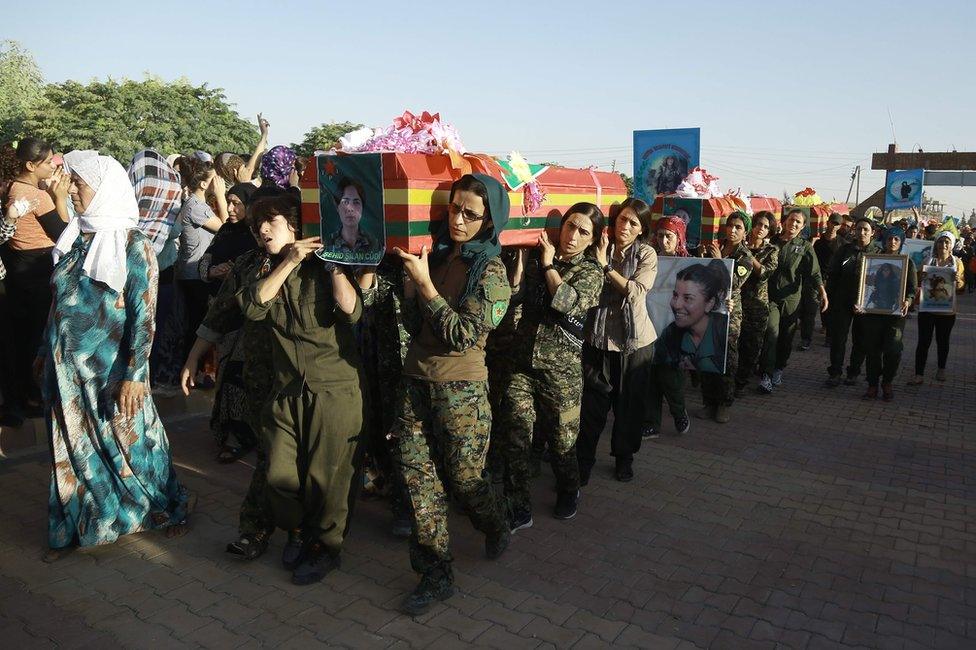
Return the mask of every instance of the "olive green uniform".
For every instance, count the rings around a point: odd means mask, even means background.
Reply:
[[[244,319],[235,295],[240,287],[267,274],[271,260],[263,250],[254,250],[243,254],[235,260],[232,270],[222,284],[197,332],[199,337],[214,343],[234,330],[240,330],[236,345],[241,357],[247,423],[256,434],[261,431],[260,414],[268,400],[272,382],[272,339],[266,323]],[[251,534],[274,529],[274,522],[266,492],[268,460],[266,441],[263,436],[257,435],[255,468],[239,516],[239,531],[240,535]]]
[[[742,241],[729,256],[734,262],[732,280],[732,308],[729,314],[728,323],[727,348],[724,374],[704,373],[701,377],[701,389],[703,402],[706,407],[714,407],[722,404],[730,407],[734,401],[735,379],[738,368],[739,337],[742,325],[743,308],[741,294],[742,288],[753,271],[753,256],[747,245]]]
[[[860,314],[855,316],[862,335],[862,344],[866,360],[866,376],[868,385],[877,387],[879,382],[884,385],[891,384],[900,364],[903,347],[903,335],[906,319],[903,315]],[[904,301],[913,302],[917,288],[917,271],[911,259],[907,259],[908,272],[904,295]]]
[[[413,510],[414,524],[410,542],[411,565],[417,572],[448,581],[452,578],[447,516],[448,508],[447,485],[466,511],[475,527],[489,536],[507,531],[507,521],[484,473],[491,423],[484,349],[488,333],[503,320],[512,292],[502,262],[497,258],[491,258],[475,290],[462,301],[459,296],[467,280],[468,266],[460,257],[452,256],[430,272],[438,297],[421,306],[421,299],[404,301],[404,317],[412,337],[404,365],[404,388],[395,425],[398,458]]]
[[[777,268],[768,281],[770,309],[761,363],[764,374],[772,374],[774,370],[786,368],[792,349],[793,339],[798,325],[801,297],[804,286],[808,285],[817,292],[823,284],[818,261],[811,243],[798,236],[786,242],[774,242],[779,248]]]
[[[831,319],[830,330],[830,364],[827,372],[832,378],[842,375],[848,338],[855,320],[854,308],[858,295],[861,267],[864,254],[878,254],[881,250],[877,243],[872,242],[863,248],[855,243],[847,243],[842,245],[833,256],[827,276],[827,288]],[[848,376],[853,377],[860,373],[860,362],[856,357],[860,356],[861,340],[861,333],[855,325],[851,355],[851,363],[847,369]]]
[[[362,301],[358,297],[352,315],[339,310],[332,293],[332,281],[321,261],[311,256],[290,273],[276,296],[264,304],[258,300],[258,282],[254,280],[237,291],[237,299],[246,319],[266,322],[272,336],[273,381],[270,400],[260,417],[269,452],[268,495],[276,525],[287,530],[302,528],[308,540],[318,539],[332,555],[338,555],[348,528],[360,462],[360,441],[363,422],[361,388],[362,370],[352,325],[362,317]]]
[[[751,249],[752,256],[760,263],[761,271],[753,269],[741,288],[742,321],[739,339],[738,364],[735,383],[740,388],[748,384],[751,375],[754,371],[761,352],[769,315],[768,279],[778,266],[778,247],[767,241],[755,249]]]
[[[501,407],[503,423],[499,430],[505,463],[505,493],[511,513],[531,513],[529,457],[534,424],[538,417],[556,426],[549,437],[552,466],[559,492],[575,494],[579,487],[579,468],[575,448],[580,426],[580,405],[583,384],[581,360],[583,329],[587,311],[598,304],[604,280],[602,269],[593,257],[581,253],[566,261],[554,260],[553,265],[563,281],[554,293],[549,292],[538,254],[533,256],[528,263],[520,290],[515,299],[522,307],[511,350],[512,370],[505,383]]]

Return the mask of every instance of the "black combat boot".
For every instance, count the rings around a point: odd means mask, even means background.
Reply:
[[[453,576],[450,564],[443,564],[425,572],[416,588],[401,604],[401,612],[411,616],[418,616],[427,612],[436,602],[445,600],[454,595]]]

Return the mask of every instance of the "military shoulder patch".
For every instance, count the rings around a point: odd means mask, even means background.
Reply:
[[[490,315],[492,326],[497,327],[503,319],[506,313],[508,306],[508,301],[504,300],[498,300],[493,302],[490,309]]]
[[[736,272],[739,277],[745,276],[750,271],[746,267],[741,265],[737,265],[736,268]]]

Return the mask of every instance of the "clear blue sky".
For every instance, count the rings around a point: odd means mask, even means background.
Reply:
[[[634,129],[701,126],[704,166],[721,177],[723,186],[776,195],[811,185],[826,198],[845,199],[852,166],[870,167],[870,152],[884,151],[891,138],[889,108],[900,149],[976,151],[973,26],[976,22],[976,3],[960,0],[922,2],[662,2],[565,0],[561,2],[296,2],[125,2],[71,3],[45,2],[43,11],[5,11],[2,37],[16,39],[32,51],[48,81],[112,76],[140,78],[146,71],[170,80],[181,76],[223,88],[246,118],[261,110],[271,121],[274,142],[298,141],[308,128],[325,121],[348,120],[383,126],[404,109],[437,111],[458,128],[469,150],[502,153],[516,148],[533,161],[553,160],[573,167],[589,164],[631,172],[631,134]],[[946,201],[954,215],[976,206],[976,190],[936,188],[929,192]],[[861,198],[882,186],[882,172],[862,175]]]

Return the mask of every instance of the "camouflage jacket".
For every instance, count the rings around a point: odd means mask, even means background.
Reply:
[[[761,266],[761,271],[753,270],[741,288],[742,299],[745,306],[754,305],[768,305],[769,301],[768,288],[768,279],[777,270],[779,258],[779,250],[776,245],[768,241],[764,241],[757,249],[751,249],[752,257],[757,260]]]
[[[248,410],[255,418],[270,393],[272,380],[272,338],[266,322],[245,320],[236,298],[237,290],[247,283],[265,276],[270,270],[270,259],[263,250],[255,249],[238,257],[213,300],[197,332],[198,336],[213,343],[218,343],[225,336],[240,328],[240,333],[232,356],[243,363],[242,379],[248,400]]]
[[[522,305],[522,312],[515,331],[514,344],[511,351],[516,368],[554,370],[580,365],[583,324],[588,310],[598,304],[604,281],[602,270],[594,257],[581,253],[567,261],[555,260],[553,264],[563,280],[554,295],[550,295],[541,266],[539,254],[533,254],[527,263],[522,284],[513,301]]]
[[[747,245],[744,242],[739,244],[728,258],[734,260],[732,280],[732,297],[738,304],[741,300],[741,292],[742,288],[747,281],[753,269],[752,264],[753,256]]]

